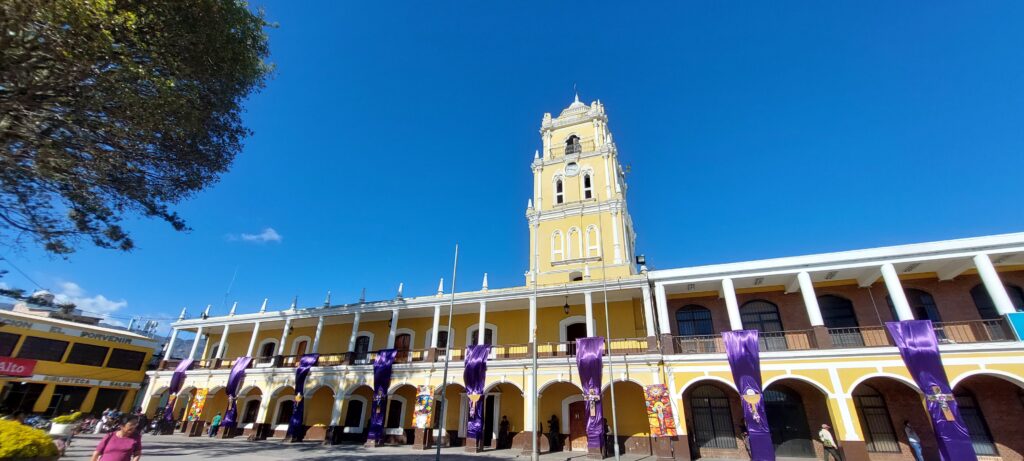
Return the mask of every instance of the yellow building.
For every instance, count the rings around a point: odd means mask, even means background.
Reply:
[[[534,189],[526,213],[531,238],[525,286],[491,289],[484,280],[480,290],[419,296],[325,307],[271,309],[175,322],[173,336],[186,332],[207,337],[207,348],[190,351],[197,361],[176,400],[176,416],[198,391],[209,393],[200,419],[208,421],[228,405],[224,388],[231,365],[241,356],[255,357],[237,397],[242,428],[261,437],[282,437],[294,406],[294,367],[301,354],[320,353],[304,389],[306,438],[356,442],[365,436],[372,394],[372,359],[377,349],[399,349],[384,419],[388,443],[422,445],[426,435],[453,445],[465,443],[467,400],[462,379],[462,352],[468,344],[491,343],[484,404],[484,447],[530,451],[532,432],[543,432],[541,450],[586,450],[581,391],[575,363],[576,338],[591,336],[608,337],[604,362],[604,410],[620,450],[677,459],[708,457],[747,459],[742,434],[742,413],[719,333],[740,328],[761,330],[761,364],[769,419],[778,456],[821,457],[816,428],[830,423],[849,460],[912,460],[902,423],[907,420],[923,438],[927,457],[937,454],[921,396],[884,330],[883,322],[916,318],[934,321],[946,369],[978,452],[997,459],[1022,459],[1024,436],[1003,421],[1024,421],[1024,349],[1013,326],[1024,304],[1024,233],[757,261],[653,271],[635,266],[635,233],[626,205],[626,184],[602,103],[584,104],[577,99],[557,116],[543,115],[540,150],[533,158]],[[650,385],[667,386],[676,437],[653,437],[643,391]],[[433,412],[444,428],[416,429],[412,415],[418,385],[451,402]],[[165,400],[174,362],[155,372],[143,405],[151,415]],[[508,438],[503,438],[501,419],[507,418]],[[448,382],[442,382],[445,363],[449,363]]]
[[[129,410],[144,378],[146,370],[157,344],[147,337],[121,330],[10,311],[0,311],[0,363],[15,364],[0,372],[0,409],[53,416],[76,410],[98,414],[109,407],[125,411]]]

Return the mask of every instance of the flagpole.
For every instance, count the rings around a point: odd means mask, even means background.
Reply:
[[[607,284],[607,279],[604,254],[602,253],[601,261],[602,277],[602,285],[604,301],[604,311],[606,331],[606,339],[608,346],[608,358],[609,372],[611,376],[610,381],[610,390],[611,404],[614,457],[616,461],[620,459],[618,444],[617,417],[614,385],[615,379],[612,356],[610,326],[610,320],[608,307]],[[604,235],[602,221],[602,206],[600,201],[598,201],[598,223],[599,231],[603,241]]]
[[[537,390],[538,376],[538,357],[537,328],[536,319],[531,332],[532,348],[532,398],[533,411],[531,416],[534,420],[531,424],[538,424],[539,399]],[[532,440],[531,461],[539,461],[538,433],[543,431],[543,427],[536,427],[532,434]],[[536,266],[533,275],[533,285],[534,309],[536,310],[538,301],[537,296],[538,286],[537,273]],[[536,235],[534,240],[539,239],[539,235]]]
[[[444,416],[447,411],[445,397],[450,357],[450,346],[453,342],[451,335],[451,329],[453,312],[455,297],[456,279],[458,256],[458,244],[456,244],[451,287],[451,294],[446,333],[445,356],[443,376],[439,401],[439,406],[441,410],[441,414],[439,420],[439,425],[438,440],[435,440],[436,448],[435,461],[440,461],[441,451],[441,439],[445,431],[445,426]]]

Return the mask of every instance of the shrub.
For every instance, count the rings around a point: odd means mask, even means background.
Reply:
[[[75,412],[68,415],[63,415],[52,419],[50,423],[61,424],[70,424],[80,420],[83,416],[83,412]]]
[[[0,459],[19,458],[52,457],[58,454],[57,448],[49,435],[43,431],[26,426],[15,421],[0,420]]]

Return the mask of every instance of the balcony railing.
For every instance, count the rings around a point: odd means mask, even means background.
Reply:
[[[595,150],[595,143],[593,138],[585,138],[574,144],[564,144],[555,146],[550,149],[553,156],[564,155],[578,154]]]
[[[724,341],[720,335],[701,335],[699,336],[678,336],[673,338],[673,345],[675,353],[686,354],[694,354],[725,353]]]
[[[490,359],[518,359],[527,358],[531,356],[529,344],[513,344],[509,345],[498,345],[492,346]]]
[[[828,333],[834,348],[884,347],[893,345],[884,326],[870,326],[866,327],[832,328],[828,329]]]
[[[816,349],[817,345],[812,330],[795,330],[791,331],[771,332],[759,332],[759,349],[763,352]],[[725,353],[724,341],[720,335],[699,335],[697,336],[678,336],[673,338],[673,348],[676,354],[692,354]]]
[[[648,353],[648,341],[646,337],[642,338],[628,338],[612,339],[610,340],[606,351],[606,355],[622,355],[643,354]]]
[[[1014,334],[1005,318],[999,319],[934,323],[935,332],[940,344],[962,344],[967,343],[1011,341],[1015,340]]]

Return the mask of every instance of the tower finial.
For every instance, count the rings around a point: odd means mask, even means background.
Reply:
[[[438,296],[442,296],[443,294],[443,292],[444,278],[442,277],[439,282],[437,293]]]
[[[482,289],[483,291],[487,291],[488,289],[488,278],[487,273],[484,273],[482,284]]]
[[[365,303],[366,299],[366,291],[365,287],[363,288],[362,289],[360,299],[359,298],[359,303],[361,304]]]
[[[291,304],[290,309],[292,311],[298,310],[297,309],[297,295],[295,295]]]
[[[260,308],[260,313],[265,313],[266,311],[269,299],[270,298],[265,298]]]
[[[404,282],[400,282],[399,287],[398,285],[398,290],[396,298],[397,300],[401,300],[405,298],[403,298],[403,294]]]
[[[229,316],[231,316],[235,315],[235,313],[238,303],[239,302],[235,301],[232,306],[229,313]]]
[[[327,294],[324,303],[324,308],[326,308],[330,307],[331,301],[331,291],[329,290],[328,289]]]
[[[178,320],[184,320],[186,315],[187,307],[183,307],[179,316]]]

